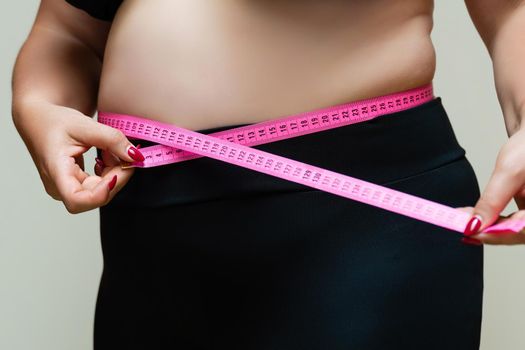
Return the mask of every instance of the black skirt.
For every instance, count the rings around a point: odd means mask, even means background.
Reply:
[[[104,263],[95,316],[95,349],[324,349],[448,349],[474,350],[479,348],[483,289],[483,246],[462,245],[459,233],[322,191],[208,158],[200,158],[156,168],[137,169],[129,182],[108,205],[100,208],[100,225]],[[254,147],[259,149],[362,179],[454,207],[474,205],[480,194],[476,175],[455,135],[439,97],[409,110],[381,116],[372,120]],[[209,133],[241,125],[199,130]]]

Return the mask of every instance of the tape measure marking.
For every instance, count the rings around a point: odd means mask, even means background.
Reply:
[[[402,92],[353,102],[282,118],[265,121],[210,134],[215,137],[239,144],[253,146],[286,139],[370,120],[380,116],[409,109],[434,99],[432,83],[427,85]],[[143,167],[143,168],[159,166],[193,159],[201,157],[201,155],[160,144],[153,146],[142,148],[141,152],[145,157],[145,161],[126,164],[126,166]],[[125,115],[103,112],[99,112],[99,121],[103,121],[105,117],[120,119]],[[134,126],[126,123],[124,131],[128,130]],[[148,129],[143,132],[153,132]]]
[[[254,126],[258,131],[257,126],[250,125],[239,130],[230,129],[219,133],[223,138],[200,133],[157,121],[127,115],[99,112],[99,122],[121,130],[127,136],[159,143],[162,146],[152,146],[167,152],[184,152],[180,159],[188,160],[200,156],[205,156],[297,183],[377,207],[458,232],[463,233],[470,216],[468,213],[445,205],[332,171],[249,147],[246,141],[253,140],[252,145],[278,140],[295,135],[289,123],[297,118],[286,118],[288,122],[278,121],[264,122],[265,137],[245,137],[248,133],[245,128]],[[484,232],[520,232],[525,226],[525,220],[507,220],[484,230]],[[317,124],[312,121],[313,115],[302,116],[295,125],[300,125],[300,120],[309,120],[308,132],[315,132],[347,124],[336,123],[341,119],[328,118],[323,127],[322,117]],[[162,157],[161,161],[149,160],[156,165],[174,163],[174,157]],[[361,109],[361,119],[353,119],[354,123],[364,119],[362,114],[371,119],[368,109]],[[277,132],[279,125],[286,125],[285,131]],[[342,116],[340,109],[333,109],[339,111],[333,115]],[[396,108],[403,108],[404,104],[400,103]],[[374,110],[374,116],[378,116],[378,111]],[[360,117],[359,112],[354,117]],[[332,115],[325,112],[323,115]],[[414,98],[412,106],[416,103]]]

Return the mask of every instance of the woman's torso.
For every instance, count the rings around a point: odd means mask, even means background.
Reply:
[[[253,123],[314,109],[417,87],[431,81],[435,71],[435,53],[431,40],[433,0],[224,0],[218,1],[196,0],[125,0],[114,21],[107,44],[100,86],[98,106],[99,110],[137,115],[159,120],[195,130],[238,124]]]

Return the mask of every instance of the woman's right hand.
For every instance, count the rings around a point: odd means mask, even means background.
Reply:
[[[90,210],[107,204],[114,196],[129,180],[135,168],[121,169],[121,161],[131,162],[144,160],[143,156],[125,136],[121,131],[102,124],[74,109],[45,102],[35,102],[25,108],[14,120],[17,129],[24,141],[38,170],[46,191],[53,198],[63,202],[69,213],[78,213]],[[83,154],[93,146],[102,150],[102,160],[98,160],[95,166],[95,174],[91,175],[84,171]]]

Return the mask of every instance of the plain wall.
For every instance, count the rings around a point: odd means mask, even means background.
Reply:
[[[12,66],[17,52],[29,30],[38,4],[36,0],[0,2],[0,116],[0,142],[2,162],[0,174],[0,349],[19,350],[87,350],[92,348],[92,335],[94,308],[102,264],[98,227],[98,211],[74,215],[68,213],[61,202],[57,202],[46,194],[27,150],[12,123],[10,113],[10,83]],[[493,169],[497,153],[507,138],[502,114],[495,93],[490,59],[469,17],[462,1],[441,0],[436,2],[435,23],[433,36],[438,58],[436,78],[434,82],[435,94],[442,97],[460,144],[465,148],[483,189]],[[485,246],[485,298],[481,350],[500,349],[512,350],[525,349],[525,335],[522,330],[525,319],[525,273],[525,246]],[[91,149],[86,155],[86,169],[92,171],[95,154]],[[507,214],[517,209],[513,201],[503,213]]]

